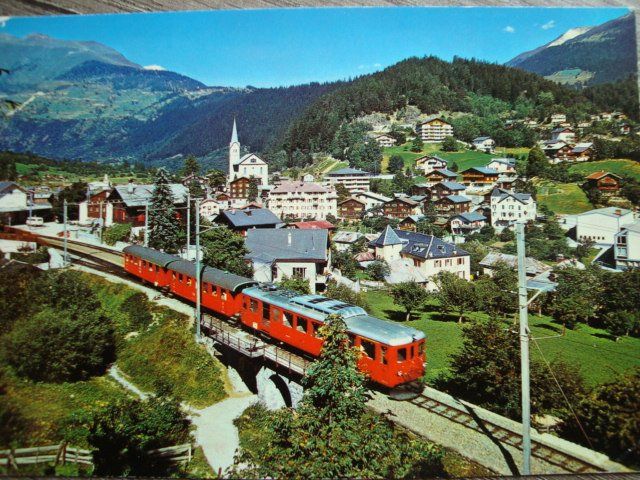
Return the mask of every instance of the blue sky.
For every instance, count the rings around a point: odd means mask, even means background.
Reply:
[[[76,16],[0,18],[0,32],[21,36],[40,33],[63,39],[97,41],[116,49],[132,61],[142,65],[157,65],[189,76],[210,85],[266,87],[342,79],[382,69],[410,56],[436,55],[449,61],[454,55],[503,63],[520,53],[547,43],[571,28],[597,25],[628,13],[625,8],[435,8],[392,7],[388,8],[348,8],[288,9]]]

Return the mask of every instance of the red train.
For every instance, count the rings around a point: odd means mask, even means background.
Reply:
[[[279,289],[272,285],[260,285],[254,280],[209,267],[203,267],[201,274],[201,304],[203,308],[228,316],[235,316],[246,326],[260,331],[273,338],[314,356],[319,355],[322,343],[316,332],[329,314],[340,314],[346,323],[351,341],[362,353],[358,365],[374,382],[387,387],[394,387],[420,379],[424,373],[425,355],[424,351],[425,335],[416,329],[385,321],[369,315],[362,308],[319,295],[300,295],[290,291]],[[124,267],[127,272],[156,286],[167,288],[176,295],[194,302],[196,298],[195,279],[195,264],[175,256],[144,247],[132,245],[124,248]]]

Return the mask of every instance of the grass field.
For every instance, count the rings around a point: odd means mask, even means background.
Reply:
[[[570,172],[577,172],[585,175],[586,176],[597,171],[607,171],[621,176],[632,177],[639,181],[640,181],[640,162],[626,159],[608,159],[572,165],[569,169]]]
[[[578,214],[592,209],[593,207],[588,200],[584,192],[579,185],[571,183],[567,184],[562,184],[549,181],[543,181],[538,183],[537,188],[537,200],[540,205],[544,205],[557,214]]]
[[[52,185],[66,184],[81,181],[85,182],[96,181],[101,181],[105,175],[83,175],[67,171],[58,167],[44,165],[30,164],[25,164],[16,162],[16,170],[19,175],[29,175],[30,178],[20,182],[27,185],[44,183]],[[154,180],[148,175],[131,173],[124,171],[108,177],[113,184],[122,184],[126,183],[132,178],[138,183],[150,183]]]
[[[458,167],[458,172],[473,167],[486,165],[492,158],[500,156],[499,154],[490,155],[473,150],[465,150],[457,152],[444,152],[440,150],[440,144],[425,144],[421,152],[410,152],[411,141],[403,145],[385,148],[383,152],[383,160],[381,166],[382,171],[387,172],[389,159],[392,155],[398,155],[402,157],[405,163],[405,167],[413,168],[415,164],[415,160],[420,157],[427,154],[434,155],[449,161],[449,167],[455,162]]]
[[[530,327],[534,338],[540,338],[531,344],[531,355],[533,359],[541,359],[540,354],[536,347],[537,342],[546,359],[550,361],[556,358],[562,359],[571,364],[579,366],[588,385],[598,385],[614,379],[616,375],[640,366],[640,338],[623,338],[616,342],[603,330],[583,325],[574,330],[567,330],[564,336],[544,339],[539,337],[559,336],[562,332],[562,327],[547,316],[530,315]],[[427,339],[427,381],[432,380],[448,371],[452,355],[456,353],[462,344],[461,333],[462,326],[458,324],[456,316],[440,313],[437,302],[433,301],[421,311],[415,313],[413,319],[406,324],[425,332]],[[371,313],[376,316],[395,321],[402,321],[404,314],[403,310],[394,304],[391,297],[385,292],[371,291],[364,294],[370,306]],[[486,314],[479,312],[470,312],[469,320],[486,318]]]

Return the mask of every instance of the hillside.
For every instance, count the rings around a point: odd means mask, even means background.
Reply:
[[[237,116],[243,145],[260,151],[275,138],[281,138],[291,121],[311,102],[339,84],[312,84],[293,87],[268,89],[212,87],[175,72],[145,68],[130,61],[113,49],[95,42],[64,41],[41,35],[33,35],[23,38],[0,34],[0,57],[9,74],[0,76],[0,95],[19,102],[20,106],[0,121],[0,149],[36,153],[58,159],[70,158],[101,161],[124,160],[171,164],[170,158],[176,155],[219,156],[217,152],[228,144],[233,117]]]
[[[637,61],[635,19],[633,13],[624,16],[594,27],[585,27],[570,30],[557,39],[536,49],[519,55],[505,64],[508,66],[520,68],[546,77],[560,83],[579,85],[592,85],[623,80],[637,71]]]

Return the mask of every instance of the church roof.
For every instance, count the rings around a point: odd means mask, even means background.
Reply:
[[[392,245],[401,244],[402,242],[396,233],[391,227],[392,226],[388,225],[383,232],[372,244],[372,245],[381,247],[387,245]]]
[[[235,116],[234,118],[232,132],[231,143],[239,143],[238,139],[236,123]]]

